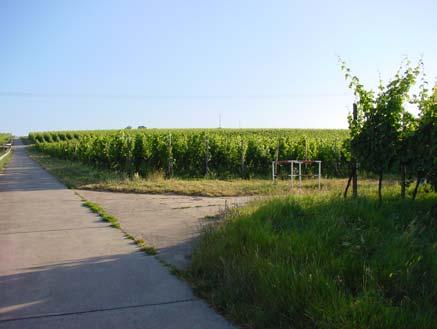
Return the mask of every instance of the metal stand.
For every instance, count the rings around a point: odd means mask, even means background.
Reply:
[[[272,161],[272,179],[274,183],[277,177],[277,168],[276,170],[278,164],[290,164],[290,175],[289,175],[291,182],[291,187],[294,188],[294,181],[296,176],[300,180],[298,185],[299,189],[302,187],[302,164],[311,164],[318,163],[318,174],[312,175],[312,177],[318,177],[318,189],[321,190],[321,165],[322,161],[318,160],[312,161],[314,160],[283,160],[281,161]],[[295,165],[299,166],[298,167],[298,174],[295,174]]]

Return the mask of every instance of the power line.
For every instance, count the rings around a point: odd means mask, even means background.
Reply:
[[[86,93],[50,93],[28,92],[6,91],[0,91],[0,97],[23,98],[30,98],[65,99],[63,98],[70,99],[281,99],[325,97],[350,97],[350,94],[344,93],[334,94],[336,93],[296,93],[288,94],[266,95],[158,95],[136,94],[108,94]]]

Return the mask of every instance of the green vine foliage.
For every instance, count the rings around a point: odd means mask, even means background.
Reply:
[[[344,61],[340,61],[340,67],[345,73],[345,78],[349,83],[349,87],[353,90],[357,100],[357,120],[353,120],[349,115],[350,141],[351,154],[357,159],[362,169],[375,174],[379,177],[379,195],[381,199],[381,185],[384,174],[393,169],[394,165],[407,161],[405,154],[405,146],[409,137],[413,134],[415,119],[405,108],[405,103],[410,100],[409,93],[420,72],[421,63],[415,67],[411,67],[409,62],[403,63],[393,79],[385,87],[381,81],[377,95],[371,90],[367,90],[356,76],[352,76]]]
[[[416,176],[418,182],[422,179],[428,180],[436,191],[437,186],[437,84],[433,89],[431,95],[426,87],[426,82],[421,83],[419,97],[416,97],[415,101],[418,105],[420,111],[418,120],[417,121],[417,127],[414,132],[409,138],[408,142],[411,149],[415,151],[410,153],[410,162],[412,166],[412,170]],[[417,192],[417,186],[415,192]]]
[[[253,130],[235,129],[147,129],[133,130],[109,131],[55,132],[32,133],[28,136],[36,145],[37,149],[53,156],[85,163],[98,167],[127,173],[131,175],[137,173],[141,176],[147,176],[154,172],[160,172],[181,177],[212,177],[227,178],[240,177],[244,178],[259,177],[271,177],[271,164],[279,143],[279,159],[317,159],[323,161],[323,174],[328,176],[343,177],[347,174],[347,151],[344,147],[344,141],[347,135],[347,130],[258,129]]]

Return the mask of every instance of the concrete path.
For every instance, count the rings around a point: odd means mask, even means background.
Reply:
[[[72,191],[67,189],[28,157],[23,146],[17,143],[13,159],[4,173],[0,175],[0,328],[179,328],[231,328],[230,324],[208,307],[206,303],[194,297],[189,286],[172,275],[153,257],[138,252],[136,246],[122,236],[121,232],[108,226],[82,206],[79,198]]]
[[[227,207],[233,207],[246,203],[252,197],[235,197],[231,198],[211,197],[198,197],[175,195],[158,195],[127,193],[104,192],[80,190],[78,192],[87,199],[100,205],[110,214],[117,217],[123,229],[136,238],[145,240],[147,244],[154,246],[158,251],[157,257],[179,269],[186,269],[189,264],[193,243],[200,232],[202,226],[212,222],[213,218]]]

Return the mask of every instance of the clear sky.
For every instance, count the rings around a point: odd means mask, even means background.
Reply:
[[[45,130],[119,128],[142,125],[149,127],[217,127],[221,112],[223,127],[272,127],[347,128],[346,117],[353,99],[337,63],[338,54],[346,60],[354,73],[361,77],[364,83],[374,87],[380,75],[385,81],[392,76],[405,55],[415,62],[422,56],[429,79],[433,84],[437,75],[437,0],[342,1],[174,0],[54,0],[50,1],[0,0],[0,131],[9,131],[17,134]]]

